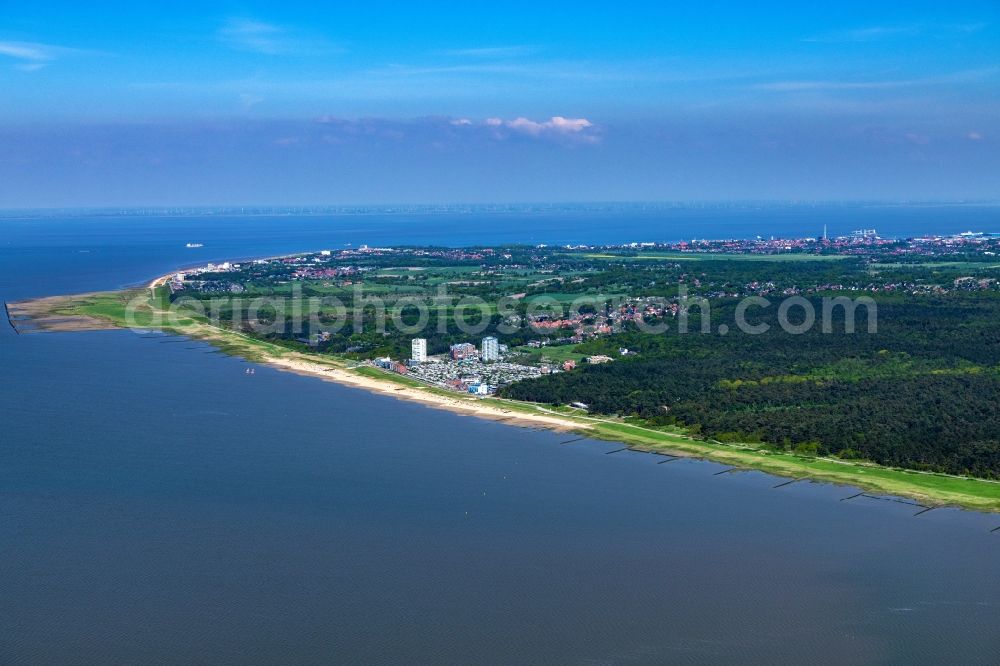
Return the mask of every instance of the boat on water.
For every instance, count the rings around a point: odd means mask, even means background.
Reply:
[[[185,245],[186,248],[198,248],[203,247],[203,243],[190,243],[190,242]]]

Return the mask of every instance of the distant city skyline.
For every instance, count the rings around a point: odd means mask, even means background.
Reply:
[[[321,7],[306,3],[174,3],[161,7],[120,3],[5,2],[0,35],[0,208],[139,206],[308,205],[628,201],[706,201],[995,200],[1000,189],[1000,5],[994,2],[841,3],[836,11],[803,8],[796,3],[641,6],[626,11],[608,6],[546,6],[519,2],[484,8],[425,3],[411,8],[375,4]]]

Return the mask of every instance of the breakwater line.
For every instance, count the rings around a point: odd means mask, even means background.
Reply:
[[[6,301],[4,301],[3,304],[5,315],[9,324],[16,334],[19,335],[20,333],[15,324],[13,318],[12,318]]]

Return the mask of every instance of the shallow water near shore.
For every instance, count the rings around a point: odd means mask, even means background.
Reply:
[[[0,336],[0,655],[2,663],[257,661],[312,663],[356,661],[623,663],[752,661],[996,663],[1000,656],[1000,537],[998,517],[941,508],[914,518],[915,506],[863,497],[841,502],[857,491],[841,486],[800,483],[774,489],[782,480],[753,472],[716,475],[721,465],[622,451],[613,443],[584,440],[565,445],[568,436],[466,417],[261,366],[248,377],[245,362],[181,337],[118,331],[14,336],[8,328]],[[55,225],[0,247],[0,291],[5,299],[120,286],[168,270],[184,253],[163,240],[150,245],[147,231],[107,231],[83,254]],[[259,240],[259,255],[312,247],[318,239],[268,241],[273,228]]]

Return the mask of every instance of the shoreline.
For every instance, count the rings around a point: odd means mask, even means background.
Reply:
[[[631,424],[591,416],[557,414],[535,404],[504,399],[467,397],[463,394],[447,395],[444,390],[367,366],[382,376],[376,378],[360,374],[351,368],[330,366],[300,357],[300,353],[290,351],[284,356],[264,356],[254,361],[281,371],[286,371],[414,403],[460,415],[578,435],[590,439],[621,443],[630,450],[682,458],[700,459],[733,466],[733,471],[760,471],[788,481],[807,481],[857,487],[861,492],[853,497],[869,494],[899,496],[917,500],[919,510],[953,507],[1000,514],[1000,482],[990,480],[884,467],[873,463],[860,463],[821,458],[811,460],[867,473],[880,470],[891,473],[930,477],[943,477],[974,483],[991,484],[996,487],[998,500],[989,503],[969,502],[956,497],[946,498],[912,488],[887,488],[876,481],[859,478],[839,478],[836,472],[801,473],[777,468],[769,463],[781,458],[781,454],[762,454],[756,449],[745,449],[721,444],[715,445],[680,434],[654,430]],[[601,429],[602,424],[622,429],[614,434]],[[745,457],[758,454],[760,460],[752,461]],[[212,339],[200,338],[211,344]]]
[[[199,268],[206,265],[211,262],[206,262],[201,264],[192,264],[187,267],[176,268],[168,273],[155,278],[145,285],[147,289],[154,289],[165,284],[172,277],[178,273],[182,273],[195,268]],[[299,252],[274,255],[262,257],[250,257],[238,259],[228,259],[232,263],[239,263],[257,261],[269,261],[299,256],[310,252],[305,250]],[[137,288],[145,283],[140,282],[133,286]],[[129,289],[126,286],[123,291]]]
[[[299,352],[191,318],[168,326],[156,318],[160,311],[150,298],[146,306],[151,325],[135,327],[158,330],[207,342],[229,354],[286,371],[467,416],[578,435],[582,437],[621,443],[629,449],[677,457],[693,457],[733,466],[734,470],[754,470],[792,481],[810,481],[856,487],[864,492],[915,499],[921,511],[949,506],[983,512],[1000,513],[1000,481],[880,466],[874,463],[802,456],[736,444],[726,444],[692,438],[682,433],[644,427],[619,418],[601,418],[585,414],[557,412],[554,407],[493,397],[483,398],[455,393],[366,365],[350,366],[342,359]],[[123,315],[126,296],[154,290],[175,275],[176,271],[154,278],[146,286],[130,290],[40,298],[10,304],[12,311],[36,324],[35,331],[73,331],[127,328]]]
[[[497,421],[514,421],[525,424],[541,426],[555,431],[572,432],[590,429],[589,425],[569,423],[555,415],[525,413],[486,404],[482,400],[466,398],[458,393],[452,398],[435,391],[433,387],[411,386],[397,384],[388,379],[378,379],[355,372],[348,368],[325,367],[321,364],[297,358],[269,357],[260,361],[265,365],[281,370],[316,378],[382,395],[415,402],[434,408],[468,416],[472,416]]]

